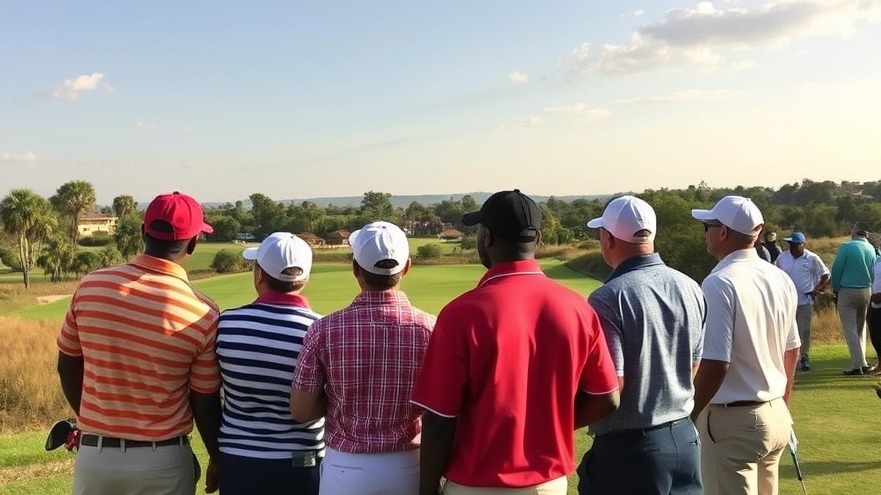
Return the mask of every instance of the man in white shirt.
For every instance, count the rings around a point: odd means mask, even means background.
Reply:
[[[813,310],[813,299],[828,285],[830,278],[830,272],[819,256],[805,248],[806,239],[803,233],[796,231],[791,236],[784,239],[788,244],[789,250],[780,254],[775,261],[775,265],[782,269],[792,280],[798,293],[798,304],[796,314],[796,318],[801,344],[801,352],[800,367],[801,371],[810,371],[810,363],[811,325]]]
[[[763,215],[750,199],[737,196],[725,196],[710,210],[692,209],[692,216],[704,224],[708,252],[720,262],[702,284],[707,306],[705,341],[701,362],[695,378],[695,403],[692,417],[696,417],[702,445],[702,480],[706,495],[731,494],[778,494],[778,464],[790,436],[792,420],[787,406],[800,347],[795,317],[798,298],[794,284],[785,273],[759,258],[752,244],[763,226]]]

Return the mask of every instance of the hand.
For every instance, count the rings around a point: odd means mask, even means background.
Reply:
[[[217,462],[210,458],[207,467],[205,471],[205,493],[215,493],[218,489],[218,471],[219,467]]]

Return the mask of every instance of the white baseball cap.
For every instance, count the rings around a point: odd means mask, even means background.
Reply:
[[[368,224],[352,233],[349,238],[349,243],[353,250],[354,259],[363,270],[379,275],[394,275],[403,271],[409,256],[409,244],[405,234],[400,228],[391,223],[383,221],[376,221]],[[377,266],[378,262],[392,260],[398,264],[391,268],[382,268]]]
[[[750,199],[739,196],[725,196],[716,203],[711,210],[699,209],[692,209],[692,217],[703,222],[710,221],[717,221],[729,228],[743,234],[755,236],[760,232],[760,228],[764,223],[763,217],[759,209]]]
[[[304,240],[289,232],[275,232],[266,238],[258,247],[246,249],[243,253],[244,260],[256,260],[257,264],[270,276],[285,282],[299,282],[309,278],[312,262],[312,251],[309,245]],[[302,269],[302,274],[295,276],[282,273],[285,269],[296,267]]]
[[[616,238],[630,243],[641,244],[652,242],[656,236],[657,222],[655,211],[648,203],[634,196],[626,195],[614,199],[607,204],[601,217],[595,218],[587,222],[587,227],[596,229],[603,228]],[[648,230],[648,236],[637,236],[636,233]]]

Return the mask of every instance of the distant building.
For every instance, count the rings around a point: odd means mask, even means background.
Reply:
[[[111,236],[115,234],[118,218],[119,217],[100,214],[81,215],[77,220],[78,237],[88,237]]]
[[[327,234],[324,238],[327,245],[332,246],[341,246],[348,245],[348,241],[350,234],[350,232],[346,230],[338,230]]]
[[[445,230],[438,234],[438,238],[447,241],[456,241],[461,240],[464,234],[460,231],[456,229],[450,228]]]
[[[315,247],[322,247],[326,245],[326,240],[310,232],[303,232],[296,235],[312,246]]]

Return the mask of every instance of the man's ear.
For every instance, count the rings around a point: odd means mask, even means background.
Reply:
[[[356,278],[360,277],[361,269],[357,262],[353,260],[352,263],[352,270],[353,274]]]
[[[411,258],[408,258],[405,264],[404,268],[401,273],[402,276],[405,276],[408,272],[411,267],[412,263],[412,262]]]
[[[187,250],[186,248],[187,255],[191,255],[193,254],[195,249],[198,242],[198,236],[194,236],[196,237],[191,238],[189,242],[188,241]]]

